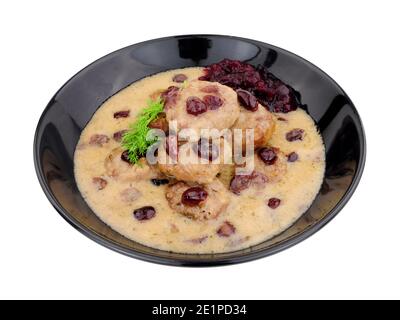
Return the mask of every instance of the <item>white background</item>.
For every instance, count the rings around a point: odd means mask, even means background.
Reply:
[[[398,1],[333,1],[329,4],[324,1],[218,1],[214,0],[190,1],[38,1],[2,1],[0,5],[0,88],[1,92],[0,223],[0,298],[70,298],[193,299],[366,298],[400,298],[400,224],[399,195],[400,83],[399,11]],[[32,156],[33,134],[40,114],[55,91],[70,77],[93,60],[124,46],[156,37],[191,33],[210,33],[236,35],[264,41],[284,48],[303,56],[331,75],[348,93],[360,112],[367,133],[368,153],[364,175],[356,192],[342,212],[324,229],[300,244],[275,256],[235,266],[201,269],[169,267],[142,262],[113,252],[99,245],[77,232],[56,213],[42,192],[35,174]]]

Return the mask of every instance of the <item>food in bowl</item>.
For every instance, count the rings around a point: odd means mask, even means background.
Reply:
[[[76,181],[82,196],[98,217],[116,231],[128,238],[153,248],[180,253],[219,253],[240,250],[262,242],[280,233],[289,227],[309,208],[321,187],[325,168],[325,153],[323,141],[311,117],[302,109],[297,93],[263,67],[258,68],[239,61],[225,60],[205,68],[195,67],[163,72],[137,81],[108,99],[96,112],[83,131],[75,151],[74,160]]]

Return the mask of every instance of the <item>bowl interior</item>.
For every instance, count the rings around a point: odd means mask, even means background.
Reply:
[[[283,249],[300,241],[316,231],[336,215],[351,195],[359,180],[363,167],[365,155],[365,139],[360,119],[351,101],[341,88],[329,77],[319,69],[298,56],[276,47],[252,40],[222,36],[200,35],[196,36],[181,36],[158,39],[130,46],[112,53],[96,61],[78,73],[63,86],[50,101],[39,122],[35,138],[34,153],[36,168],[40,182],[48,198],[64,218],[89,237],[106,246],[119,252],[154,262],[182,265],[210,265],[240,262],[268,255]],[[74,177],[73,164],[74,151],[81,132],[99,106],[107,99],[131,83],[145,77],[165,70],[193,66],[203,66],[217,62],[225,58],[242,60],[255,65],[264,64],[276,75],[299,92],[306,109],[316,122],[323,137],[326,148],[326,170],[325,179],[320,192],[309,210],[294,224],[280,235],[251,248],[230,253],[197,255],[172,253],[149,248],[123,237],[103,223],[86,204],[78,190]]]

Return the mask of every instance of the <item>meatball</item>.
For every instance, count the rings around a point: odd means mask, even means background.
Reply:
[[[178,182],[167,187],[166,194],[166,198],[171,208],[177,212],[190,218],[197,220],[207,220],[216,218],[220,214],[227,208],[229,201],[229,194],[224,186],[218,180],[214,180],[213,183],[201,185],[198,184],[190,185],[184,182]],[[197,189],[202,190],[202,197],[198,204],[185,204],[184,197],[185,192],[191,189]]]
[[[254,129],[254,148],[257,148],[266,145],[273,133],[275,128],[275,122],[274,117],[271,112],[270,112],[263,107],[259,106],[256,111],[251,111],[241,108],[240,114],[232,129],[242,129],[242,150],[245,151],[246,149],[246,129]]]
[[[239,116],[240,110],[235,91],[228,87],[221,84],[195,80],[188,83],[188,86],[180,90],[177,94],[175,102],[168,105],[166,112],[166,117],[169,122],[175,120],[179,129],[187,128],[191,128],[198,132],[202,129],[216,129],[220,130],[230,128]]]
[[[157,177],[157,174],[153,168],[149,166],[147,162],[144,158],[140,159],[138,164],[133,165],[126,162],[121,157],[124,151],[125,150],[119,147],[112,150],[107,156],[104,162],[106,173],[109,176],[122,181],[133,181],[143,179],[149,179]]]
[[[169,146],[169,150],[173,150],[178,149],[176,159],[174,162],[172,151],[166,152],[166,144],[161,142],[158,152],[158,169],[166,175],[174,177],[178,180],[190,182],[209,183],[213,181],[223,166],[225,161],[230,161],[232,151],[228,142],[222,138],[218,139],[213,139],[213,142],[200,143],[201,139],[197,142],[187,142],[182,145],[173,147]],[[215,140],[220,141],[220,144],[214,142]]]
[[[246,158],[246,166],[237,164],[235,174],[231,179],[229,188],[233,193],[239,195],[242,191],[251,187],[260,188],[264,188],[267,183],[272,183],[280,181],[286,173],[287,170],[286,157],[279,149],[272,147],[264,147],[257,150],[256,155]],[[248,165],[253,161],[253,166]]]

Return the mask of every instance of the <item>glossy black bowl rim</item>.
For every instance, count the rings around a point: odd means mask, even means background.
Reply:
[[[68,80],[64,84],[54,95],[45,108],[39,120],[35,131],[33,147],[34,165],[39,182],[46,196],[52,205],[63,218],[76,229],[92,240],[107,248],[130,257],[136,258],[144,261],[173,266],[189,266],[193,267],[218,266],[234,264],[246,262],[269,256],[291,247],[303,241],[321,229],[337,215],[343,208],[352,196],[360,181],[365,166],[366,154],[366,140],[364,128],[359,114],[352,101],[339,84],[320,68],[302,57],[285,49],[263,42],[246,38],[227,35],[207,34],[190,34],[186,35],[181,35],[171,36],[153,39],[141,42],[121,48],[99,58],[80,70]],[[39,129],[44,118],[54,99],[63,88],[80,73],[102,59],[116,54],[132,46],[177,38],[184,38],[186,37],[207,37],[228,38],[266,45],[273,49],[277,49],[304,61],[324,75],[326,77],[343,92],[356,116],[360,126],[360,135],[361,143],[357,169],[351,184],[338,203],[320,220],[313,225],[298,234],[281,241],[266,249],[256,252],[247,252],[239,256],[232,258],[219,258],[217,253],[215,259],[199,260],[178,259],[161,257],[155,254],[142,253],[120,245],[98,234],[75,219],[56,199],[49,188],[40,165],[40,156],[38,139]]]

